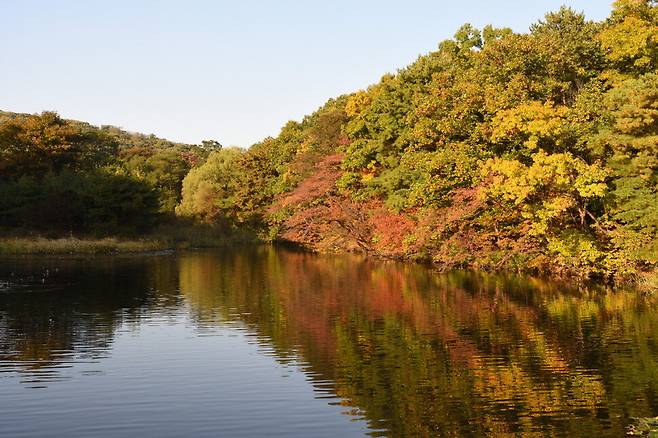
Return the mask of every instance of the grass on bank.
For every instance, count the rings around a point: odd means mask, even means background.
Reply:
[[[156,232],[137,238],[106,237],[102,238],[84,237],[70,237],[50,238],[39,236],[22,236],[0,237],[0,255],[19,255],[42,254],[46,255],[79,254],[108,254],[145,252],[180,249],[218,247],[232,244],[257,242],[256,237],[248,233],[239,231],[230,233],[222,232],[210,226],[172,226],[160,227]]]
[[[164,242],[153,240],[122,240],[115,238],[87,239],[81,239],[73,237],[52,239],[40,237],[14,237],[10,238],[0,238],[0,255],[54,254],[104,254],[138,252],[161,250],[168,249],[168,245]]]

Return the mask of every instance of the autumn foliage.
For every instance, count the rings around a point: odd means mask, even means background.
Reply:
[[[658,264],[658,8],[655,0],[616,0],[609,18],[601,22],[588,21],[584,15],[565,7],[549,13],[522,34],[507,28],[462,26],[451,39],[394,74],[387,74],[369,88],[332,99],[300,121],[288,121],[275,138],[269,137],[243,151],[207,141],[198,146],[167,144],[153,137],[128,135],[111,128],[72,124],[52,114],[0,121],[0,190],[4,190],[4,213],[0,211],[0,224],[13,227],[25,217],[34,219],[38,211],[20,209],[33,204],[29,187],[50,180],[54,194],[38,207],[49,211],[68,196],[59,177],[88,172],[119,175],[118,187],[130,180],[143,188],[132,187],[145,210],[161,216],[174,215],[224,230],[257,233],[262,239],[289,241],[321,251],[360,251],[382,256],[429,261],[443,268],[502,269],[610,279],[633,279],[655,271]],[[68,216],[58,219],[72,229],[97,219]],[[135,211],[120,190],[114,201],[125,207],[127,221]],[[19,203],[13,203],[20,193],[27,193]],[[81,203],[90,197],[78,194]]]
[[[266,139],[245,152],[238,184],[245,187],[214,204],[231,199],[236,212],[230,212],[234,225],[252,227],[269,239],[291,241],[320,251],[361,251],[382,256],[430,261],[444,268],[504,269],[614,279],[630,278],[654,270],[658,261],[658,93],[658,7],[653,0],[617,0],[609,19],[595,23],[567,7],[548,14],[525,33],[489,26],[481,30],[465,24],[454,37],[395,74],[386,74],[377,85],[331,100],[300,122],[288,122],[278,137]]]

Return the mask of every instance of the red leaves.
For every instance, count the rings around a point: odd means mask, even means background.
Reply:
[[[394,214],[383,208],[370,218],[370,222],[373,226],[375,234],[374,244],[377,249],[386,253],[402,256],[407,243],[405,239],[413,235],[414,230],[416,227],[416,222],[402,214]]]
[[[316,165],[314,171],[311,175],[300,183],[293,191],[286,193],[274,202],[268,212],[273,213],[284,208],[297,206],[311,202],[328,194],[334,189],[336,180],[341,176],[340,164],[343,158],[343,154],[336,154],[325,157]]]

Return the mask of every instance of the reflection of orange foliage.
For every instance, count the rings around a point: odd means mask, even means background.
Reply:
[[[563,319],[575,310],[591,312],[604,339],[615,329],[612,339],[649,339],[656,326],[655,311],[645,324],[617,324],[625,311],[637,323],[636,295],[629,293],[608,307],[592,305],[601,297],[579,293],[557,284],[456,273],[439,275],[419,265],[378,261],[360,255],[320,255],[263,248],[257,257],[226,254],[219,257],[196,254],[181,264],[181,289],[191,304],[208,318],[224,312],[224,319],[237,319],[257,332],[258,339],[274,350],[281,361],[298,360],[319,391],[340,396],[342,406],[358,406],[374,427],[381,426],[393,436],[491,436],[517,434],[525,435],[536,430],[535,418],[550,420],[555,415],[578,416],[578,422],[587,421],[589,430],[598,430],[602,423],[596,418],[601,408],[620,411],[596,369],[583,368],[588,351],[583,336],[586,318]],[[631,394],[633,412],[645,415],[652,412],[641,388]],[[616,416],[612,428],[623,431],[622,415]],[[643,384],[651,385],[653,373],[642,373]],[[463,424],[478,424],[472,429],[461,429]],[[643,370],[651,369],[655,361],[649,361]],[[606,351],[610,358],[618,357],[614,351]]]
[[[658,330],[656,300],[621,291],[611,294],[596,294],[538,280],[513,279],[458,273],[438,274],[420,265],[374,260],[360,255],[322,256],[265,246],[180,254],[173,258],[156,258],[125,284],[130,292],[121,299],[121,283],[108,283],[99,295],[75,294],[76,304],[81,297],[98,297],[72,319],[64,312],[52,322],[50,307],[40,305],[25,313],[21,300],[13,318],[0,319],[0,353],[4,360],[19,363],[25,368],[64,361],[67,350],[78,352],[81,345],[107,345],[126,312],[133,312],[137,324],[144,312],[177,312],[182,304],[201,331],[227,322],[243,328],[281,362],[299,364],[320,394],[341,397],[341,405],[357,407],[375,430],[379,425],[393,436],[465,436],[530,435],[537,430],[537,420],[545,421],[550,435],[581,436],[579,423],[589,422],[582,430],[623,432],[625,416],[653,414],[650,395],[656,393],[654,335]],[[603,365],[593,362],[592,352],[600,353]],[[603,423],[598,416],[603,410],[611,414]],[[555,417],[574,418],[566,422],[553,422]],[[608,389],[603,381],[615,382]]]

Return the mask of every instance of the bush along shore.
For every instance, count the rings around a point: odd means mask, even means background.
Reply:
[[[285,125],[278,136],[267,138],[247,149],[225,148],[213,140],[189,145],[63,119],[51,112],[38,115],[0,113],[0,229],[18,235],[20,231],[105,236],[149,235],[167,223],[210,227],[226,236],[258,235],[262,240],[291,242],[320,252],[359,251],[378,256],[430,262],[442,269],[503,270],[614,282],[634,281],[648,288],[655,287],[658,262],[658,7],[653,0],[616,0],[610,17],[598,23],[567,7],[547,14],[525,33],[489,26],[479,29],[466,24],[434,51],[367,88],[329,100],[311,115]],[[195,232],[173,240],[194,246]],[[160,246],[149,238],[132,247]]]

